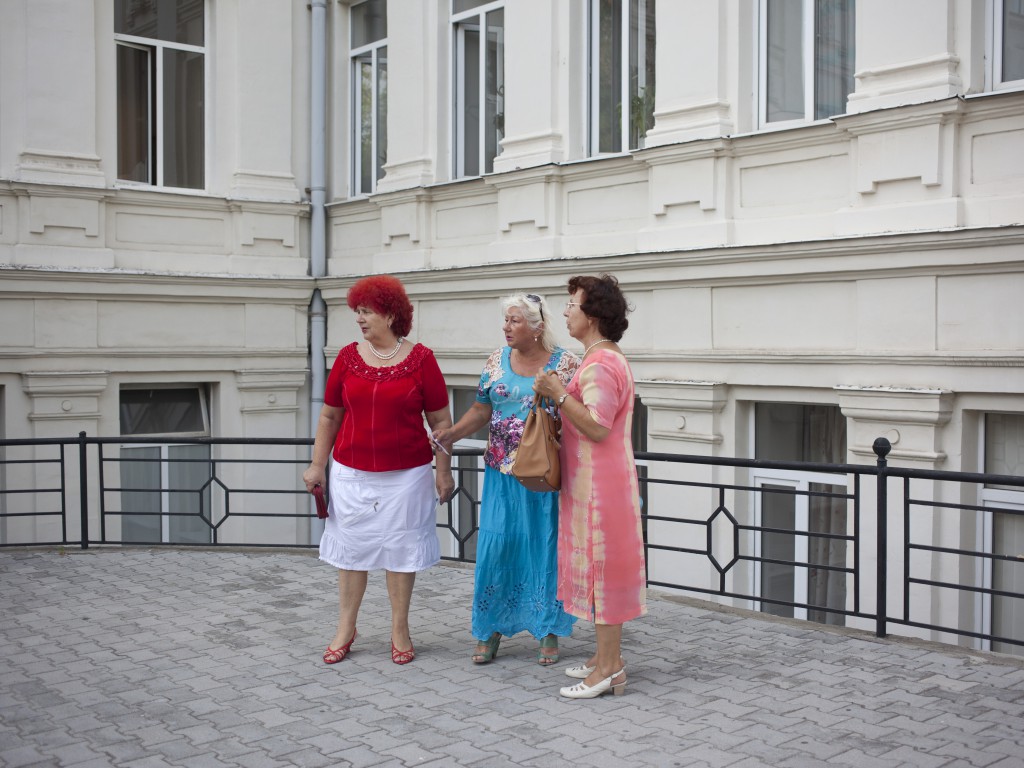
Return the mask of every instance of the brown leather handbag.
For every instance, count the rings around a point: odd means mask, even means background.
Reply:
[[[540,492],[559,491],[561,483],[557,407],[554,416],[543,408],[542,398],[535,398],[533,406],[524,425],[523,433],[511,471],[514,477],[528,490]]]

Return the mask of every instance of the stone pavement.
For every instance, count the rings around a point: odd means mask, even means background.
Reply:
[[[1024,664],[1012,658],[777,619],[652,593],[648,617],[626,625],[624,642],[630,680],[626,695],[583,701],[560,699],[556,689],[571,682],[559,667],[545,670],[535,663],[536,643],[524,635],[504,640],[498,657],[491,665],[473,666],[468,628],[472,569],[445,563],[418,576],[411,623],[419,657],[404,668],[389,661],[389,613],[382,573],[372,573],[351,657],[330,667],[319,660],[336,622],[336,579],[310,552],[141,549],[0,551],[0,765],[141,768],[239,766],[683,766],[979,766],[1005,768],[1024,765]],[[593,627],[583,622],[562,646],[564,663],[582,660],[592,650]]]

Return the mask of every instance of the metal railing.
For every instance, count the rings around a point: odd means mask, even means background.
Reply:
[[[644,452],[637,453],[643,509],[642,520],[650,586],[721,599],[757,610],[836,623],[860,620],[885,637],[890,623],[942,635],[1016,647],[1024,647],[1024,632],[1007,637],[993,629],[993,605],[1024,600],[1024,560],[1018,552],[1007,552],[992,525],[1024,517],[1024,477],[888,467],[889,441],[877,439],[875,465],[786,462]],[[143,544],[148,546],[315,547],[320,528],[299,476],[308,459],[310,439],[191,438],[164,442],[150,438],[91,438],[80,432],[78,438],[0,440],[0,547]],[[472,562],[478,526],[482,449],[454,450],[457,494],[440,509],[438,528],[445,559]],[[793,516],[792,510],[819,508],[835,519],[832,530]],[[809,583],[835,587],[816,597],[800,589]],[[998,486],[1010,502],[990,501],[983,490]],[[133,536],[124,536],[130,520],[137,526]],[[175,535],[174,520],[188,524]],[[782,578],[783,588],[772,587],[772,578]],[[712,477],[724,470],[729,479]]]

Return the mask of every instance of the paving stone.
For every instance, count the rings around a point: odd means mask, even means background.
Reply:
[[[560,643],[563,659],[555,670],[536,665],[536,641],[524,633],[503,641],[501,655],[490,665],[472,665],[468,625],[473,569],[445,564],[418,575],[411,619],[418,658],[405,668],[390,663],[390,614],[383,577],[372,573],[359,619],[360,637],[349,660],[330,668],[319,659],[338,611],[332,571],[307,552],[205,551],[126,547],[60,555],[44,550],[0,552],[0,616],[0,766],[128,766],[363,767],[458,766],[467,768],[628,765],[742,768],[814,766],[1020,768],[1024,744],[1024,664],[1020,659],[901,638],[881,639],[856,631],[718,609],[706,603],[651,593],[649,616],[625,626],[623,647],[630,669],[628,695],[579,702],[559,698],[556,690],[569,682],[562,669],[594,652],[593,626],[583,621]]]

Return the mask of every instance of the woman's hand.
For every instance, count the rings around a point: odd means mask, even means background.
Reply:
[[[448,502],[454,495],[455,484],[451,470],[445,471],[438,467],[435,474],[435,481],[436,489],[439,501],[443,504]]]
[[[312,493],[313,488],[318,484],[322,487],[326,487],[325,468],[312,464],[303,472],[302,479],[308,492]]]
[[[564,386],[555,372],[551,371],[540,371],[534,380],[533,390],[539,396],[556,400],[566,391]]]

